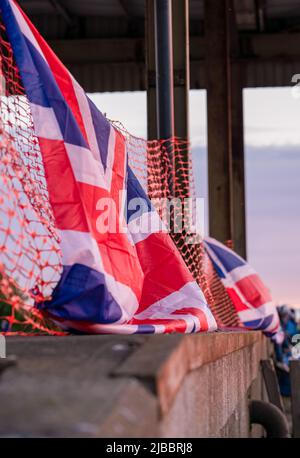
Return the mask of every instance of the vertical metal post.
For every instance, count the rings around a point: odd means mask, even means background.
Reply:
[[[180,148],[180,154],[176,155],[174,159],[174,163],[176,178],[176,185],[175,194],[186,198],[190,196],[189,169],[189,146],[188,142],[189,136],[189,90],[190,86],[189,53],[189,0],[172,0],[173,46],[174,74],[174,136],[186,141],[185,146]]]
[[[154,4],[153,0],[147,0],[146,5],[145,32],[146,30],[146,57],[147,79],[146,83],[147,87],[147,136],[148,140],[153,140],[158,138],[157,127],[157,114],[156,91],[156,73],[155,50],[155,31],[154,8]]]
[[[156,71],[157,108],[158,135],[160,139],[168,139],[174,136],[174,106],[173,83],[173,57],[172,34],[172,0],[154,0],[155,34]]]
[[[189,139],[189,91],[190,87],[189,42],[189,0],[172,0],[173,28],[173,46],[174,52],[173,56],[174,62],[174,98],[175,136],[184,139]]]

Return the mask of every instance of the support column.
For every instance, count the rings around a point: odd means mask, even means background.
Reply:
[[[207,100],[208,146],[209,203],[209,234],[223,243],[233,239],[232,158],[231,111],[231,82],[229,16],[229,0],[205,0],[205,24],[206,58]]]
[[[244,139],[243,105],[243,90],[241,81],[240,66],[238,63],[233,63],[232,68],[232,84],[231,88],[232,94],[232,169],[233,191],[233,243],[235,251],[246,260],[247,255],[246,242],[246,204],[245,181]]]
[[[147,134],[148,140],[158,139],[157,128],[157,117],[156,94],[156,77],[155,54],[155,33],[154,10],[154,0],[146,0],[146,22],[145,26],[146,36],[146,59],[147,79],[146,83],[147,91]]]
[[[189,139],[189,100],[190,78],[189,51],[189,0],[172,0],[173,18],[173,47],[174,51],[173,55],[174,61],[174,104],[175,136],[184,139]]]
[[[173,57],[172,34],[172,5],[171,0],[154,0],[155,34],[156,75],[156,92],[157,96],[156,100],[157,108],[157,127],[159,139],[168,139],[174,136],[174,106],[173,83]]]
[[[232,152],[232,171],[233,225],[233,244],[236,252],[246,259],[246,206],[245,183],[244,137],[243,99],[242,72],[239,61],[240,53],[240,47],[238,31],[234,6],[234,2],[231,0],[230,22],[231,40],[231,118]]]

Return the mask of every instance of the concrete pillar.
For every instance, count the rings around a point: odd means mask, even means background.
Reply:
[[[157,128],[157,117],[156,94],[156,78],[155,55],[155,34],[154,11],[154,0],[146,0],[146,22],[145,26],[146,36],[146,59],[147,79],[146,83],[147,91],[147,135],[149,140],[158,139]]]
[[[232,160],[231,110],[231,81],[230,46],[229,0],[205,0],[205,25],[206,59],[207,101],[208,145],[209,204],[209,234],[222,242],[233,240]]]

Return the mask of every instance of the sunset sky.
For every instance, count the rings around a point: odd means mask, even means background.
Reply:
[[[244,90],[244,106],[246,165],[247,215],[247,232],[248,260],[258,271],[271,289],[276,302],[300,306],[300,135],[300,98],[296,98],[290,88],[278,88],[274,89],[252,89]],[[146,93],[134,93],[94,94],[90,95],[99,108],[111,119],[121,121],[132,134],[146,138]],[[193,152],[194,169],[198,195],[207,198],[206,109],[206,91],[190,91],[190,127]]]

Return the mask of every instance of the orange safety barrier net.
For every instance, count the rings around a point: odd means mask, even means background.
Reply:
[[[15,64],[11,47],[6,37],[5,28],[0,21],[0,205],[0,331],[7,334],[43,333],[52,334],[61,334],[60,330],[45,320],[33,306],[33,302],[49,298],[60,277],[62,268],[59,244],[59,237],[56,230],[46,184],[44,168],[37,138],[35,134],[30,108],[18,70]],[[190,155],[190,145],[185,141],[176,138],[164,141],[155,140],[149,141],[131,136],[120,123],[114,122],[115,127],[121,131],[127,140],[129,164],[151,199],[163,199],[176,198],[177,212],[171,208],[171,234],[175,243],[191,272],[200,285],[215,315],[219,326],[231,326],[239,324],[232,304],[209,259],[204,250],[202,243],[186,230],[176,232],[178,212],[182,217],[181,224],[185,227],[189,214],[183,211],[183,202],[185,198],[195,195]],[[162,206],[158,210],[164,222],[166,209]]]
[[[44,320],[32,306],[34,301],[50,296],[60,276],[61,266],[59,242],[49,201],[41,155],[37,139],[35,135],[29,103],[25,94],[19,73],[14,61],[11,47],[7,39],[4,26],[0,24],[0,128],[0,272],[0,304],[1,330],[6,333],[39,332],[56,333],[55,328]]]
[[[126,136],[129,161],[131,167],[151,199],[171,199],[175,196],[178,200],[182,211],[184,199],[188,197],[195,198],[195,188],[192,164],[190,156],[190,142],[177,138],[166,140],[156,140],[148,141],[131,136],[121,124],[113,123]],[[176,219],[170,233],[176,245],[192,274],[200,286],[213,313],[219,328],[235,328],[241,325],[239,318],[233,304],[215,270],[211,261],[206,253],[202,242],[198,235],[190,234],[184,230],[176,231]],[[180,223],[183,228],[189,227],[187,219],[192,216],[179,211],[182,217]],[[164,208],[158,207],[161,218],[165,222]]]

